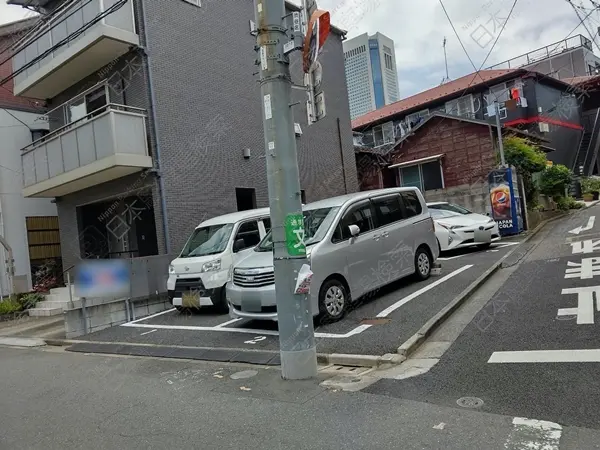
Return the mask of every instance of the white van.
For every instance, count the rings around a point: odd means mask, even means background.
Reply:
[[[198,225],[188,240],[179,256],[170,263],[167,285],[170,302],[179,310],[214,305],[221,312],[227,313],[228,309],[225,293],[225,287],[228,281],[230,267],[246,253],[260,242],[271,228],[269,208],[263,208],[232,213],[212,218]]]

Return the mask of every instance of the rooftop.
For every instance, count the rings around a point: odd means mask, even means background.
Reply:
[[[484,70],[464,76],[412,96],[393,103],[359,117],[352,121],[352,128],[356,129],[372,123],[395,115],[399,113],[415,109],[426,104],[443,98],[452,96],[457,93],[462,93],[468,89],[474,88],[492,81],[526,72],[525,70],[519,69],[504,69],[500,70]]]

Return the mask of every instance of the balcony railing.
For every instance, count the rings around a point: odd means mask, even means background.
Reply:
[[[37,27],[17,44],[13,58],[14,84],[14,91],[16,95],[47,99],[53,97],[79,81],[110,63],[129,51],[132,46],[139,46],[139,37],[136,31],[132,0],[75,0],[55,12],[55,17],[47,18],[43,24]]]
[[[92,112],[78,120],[60,128],[24,148],[21,155],[23,172],[23,196],[28,197],[58,197],[134,173],[153,166],[148,150],[148,143],[146,129],[146,116],[144,110],[123,105],[109,104]]]
[[[487,69],[514,69],[533,64],[579,47],[584,47],[593,52],[592,41],[581,35],[572,36],[572,37],[532,51],[486,68]]]

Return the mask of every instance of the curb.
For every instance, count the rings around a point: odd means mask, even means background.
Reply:
[[[382,364],[398,364],[406,359],[396,354],[390,354],[382,356],[345,354],[331,354],[317,353],[317,362],[321,364],[329,364],[349,366],[370,367],[376,367]],[[143,347],[156,347],[156,344],[150,344],[119,342],[91,341],[85,340],[60,339],[44,339],[43,341],[49,346],[65,347],[77,344],[100,344],[127,345]],[[208,347],[172,346],[167,346],[174,348],[182,348],[213,349]],[[256,353],[256,350],[230,349],[242,353]],[[268,353],[279,354],[279,351],[270,351]]]
[[[406,358],[418,348],[431,334],[436,329],[457,309],[483,284],[498,270],[501,268],[503,263],[507,259],[517,250],[530,239],[534,236],[548,223],[563,217],[563,215],[559,215],[542,222],[516,246],[505,255],[484,273],[472,283],[460,294],[422,326],[418,331],[409,338],[397,349],[397,353],[403,357]]]

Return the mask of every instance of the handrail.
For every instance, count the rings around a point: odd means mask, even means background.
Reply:
[[[91,87],[73,97],[62,103],[53,109],[47,112],[45,115],[49,115],[60,108],[81,98],[88,94],[88,93],[97,89],[103,85],[106,86],[107,84],[107,80],[102,80]]]
[[[112,111],[122,111],[127,112],[127,110],[131,110],[145,116],[146,109],[134,107],[126,105],[111,103],[109,103],[100,107],[77,120],[69,123],[55,130],[21,149],[22,155],[26,154],[34,150],[40,143],[49,141],[55,138],[63,132],[71,128],[80,123],[83,123],[93,116],[103,115]],[[97,113],[101,110],[101,114]]]
[[[23,51],[25,47],[42,34],[51,29],[58,23],[64,21],[58,19],[68,19],[72,14],[81,9],[94,0],[87,0],[85,3],[81,4],[79,8],[75,9],[68,15],[65,14],[76,4],[78,0],[67,0],[62,5],[50,14],[50,18],[44,23],[40,23],[28,33],[17,41],[12,47],[15,54]]]
[[[600,129],[600,109],[598,109],[596,115],[594,124],[590,138],[590,142],[588,143],[588,147],[586,151],[584,161],[583,160],[584,171],[588,171],[586,165],[588,161],[588,158],[592,144],[598,140]],[[584,132],[585,135],[585,129]]]

